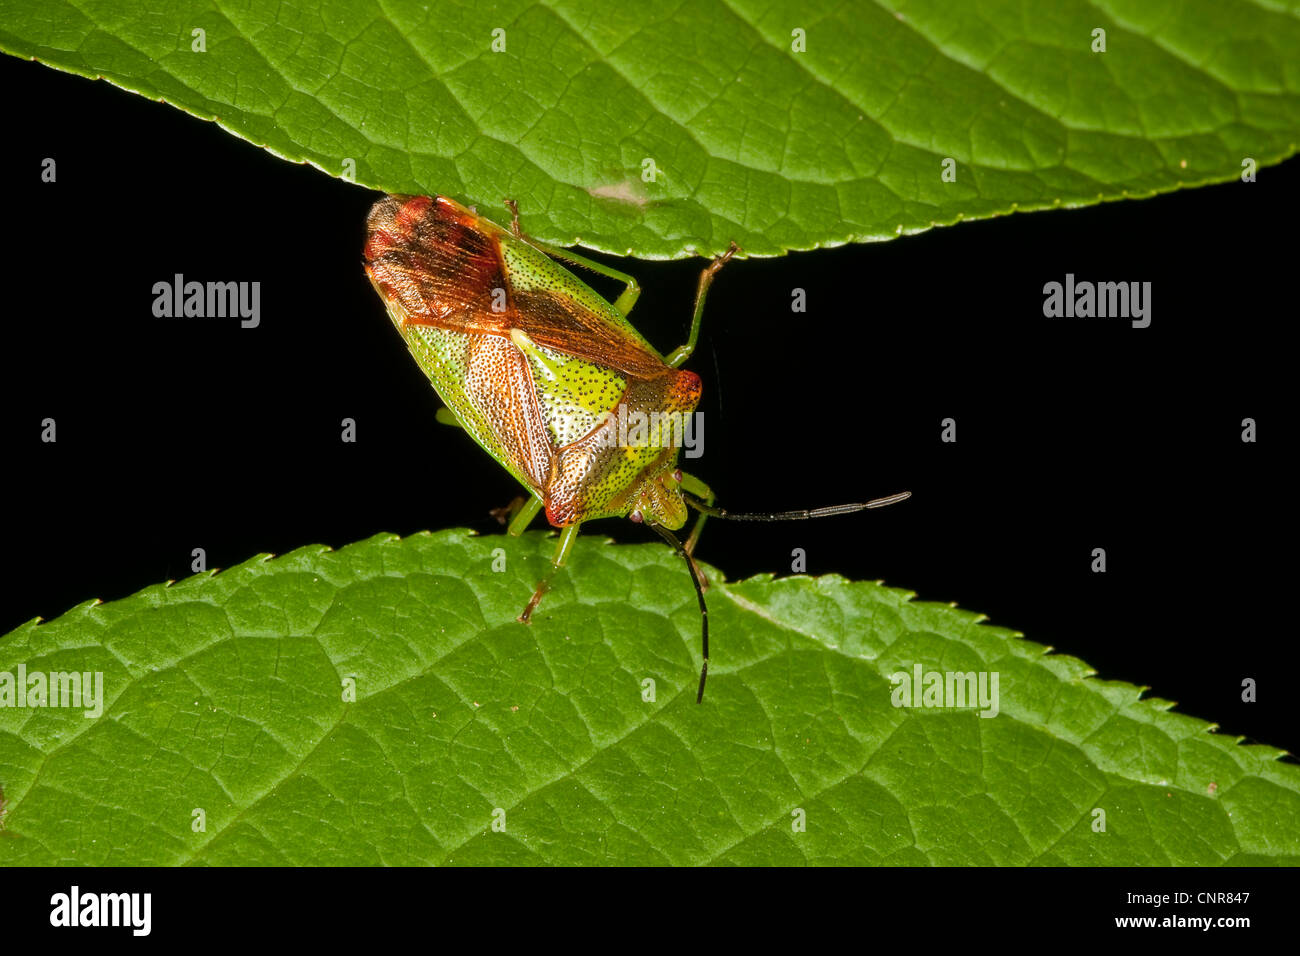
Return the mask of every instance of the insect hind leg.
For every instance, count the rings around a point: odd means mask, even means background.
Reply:
[[[622,314],[626,316],[631,310],[638,298],[641,290],[638,282],[634,277],[587,258],[569,249],[541,242],[525,234],[520,227],[517,201],[506,198],[505,204],[512,214],[511,230],[517,238],[552,257],[578,266],[612,279],[624,285],[624,290],[612,304]]]

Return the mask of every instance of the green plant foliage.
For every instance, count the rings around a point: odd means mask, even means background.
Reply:
[[[1029,4],[1004,0],[878,0],[864,3],[712,2],[667,5],[517,1],[491,5],[392,0],[291,0],[245,4],[191,0],[130,4],[91,0],[0,0],[0,49],[171,103],[285,157],[387,192],[441,193],[496,209],[506,194],[520,200],[530,232],[540,239],[653,258],[719,253],[734,239],[752,256],[883,238],[1014,211],[1078,206],[1237,178],[1249,159],[1263,167],[1294,154],[1300,138],[1300,5],[1294,0],[1071,0]],[[941,176],[951,159],[954,181]]]
[[[80,708],[0,706],[1,864],[917,864],[1221,864],[1300,863],[1300,770],[1267,747],[1242,745],[1127,684],[1092,680],[1087,666],[950,606],[916,602],[904,591],[830,576],[728,582],[710,568],[714,655],[706,703],[697,706],[698,618],[693,589],[680,561],[663,545],[614,546],[584,537],[530,626],[514,621],[554,547],[546,534],[481,537],[455,530],[400,539],[383,535],[333,552],[319,546],[146,590],[118,602],[85,604],[48,623],[31,622],[0,639],[0,673],[103,672],[103,714],[90,720]],[[896,707],[893,674],[923,671],[998,673],[997,716],[972,707]]]

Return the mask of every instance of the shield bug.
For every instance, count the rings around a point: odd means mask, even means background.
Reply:
[[[650,526],[683,558],[691,574],[701,614],[702,666],[696,701],[702,701],[709,659],[705,582],[692,556],[705,516],[752,521],[796,520],[842,514],[893,504],[910,496],[906,492],[867,502],[809,510],[739,515],[714,506],[714,494],[702,481],[678,469],[677,460],[686,418],[694,413],[702,391],[699,377],[680,368],[696,346],[707,290],[719,270],[738,251],[735,243],[702,270],[687,342],[663,357],[626,318],[641,291],[634,278],[572,252],[532,240],[520,230],[517,206],[510,200],[510,230],[445,197],[387,196],[368,213],[365,270],[411,352],[445,404],[438,419],[461,427],[524,486],[528,494],[511,511],[508,533],[518,536],[541,511],[560,534],[550,572],[541,580],[518,619],[526,623],[565,560],[582,523],[599,518],[626,517]],[[611,304],[557,262],[557,258],[623,283],[623,292]],[[670,425],[628,437],[627,419]],[[686,525],[688,505],[700,513],[685,544],[672,533]]]

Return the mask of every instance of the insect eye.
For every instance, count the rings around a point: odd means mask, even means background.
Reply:
[[[678,469],[673,472],[672,478],[679,484],[683,482],[683,473],[681,469]]]
[[[635,510],[628,515],[630,521],[637,523],[641,523],[643,520],[643,516],[641,510]]]

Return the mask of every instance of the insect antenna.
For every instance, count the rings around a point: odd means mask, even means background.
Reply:
[[[697,704],[702,703],[709,659],[708,618],[707,606],[700,580],[700,572],[693,558],[684,548],[681,542],[666,528],[652,522],[646,522],[686,562],[695,588],[701,615],[702,639],[702,652],[703,662],[697,694]]]
[[[682,496],[687,504],[704,514],[725,519],[742,521],[768,522],[809,519],[832,516],[888,506],[905,500],[911,496],[911,492],[904,492],[862,503],[852,503],[825,507],[814,509],[764,513],[736,513],[708,504],[683,491]]]

